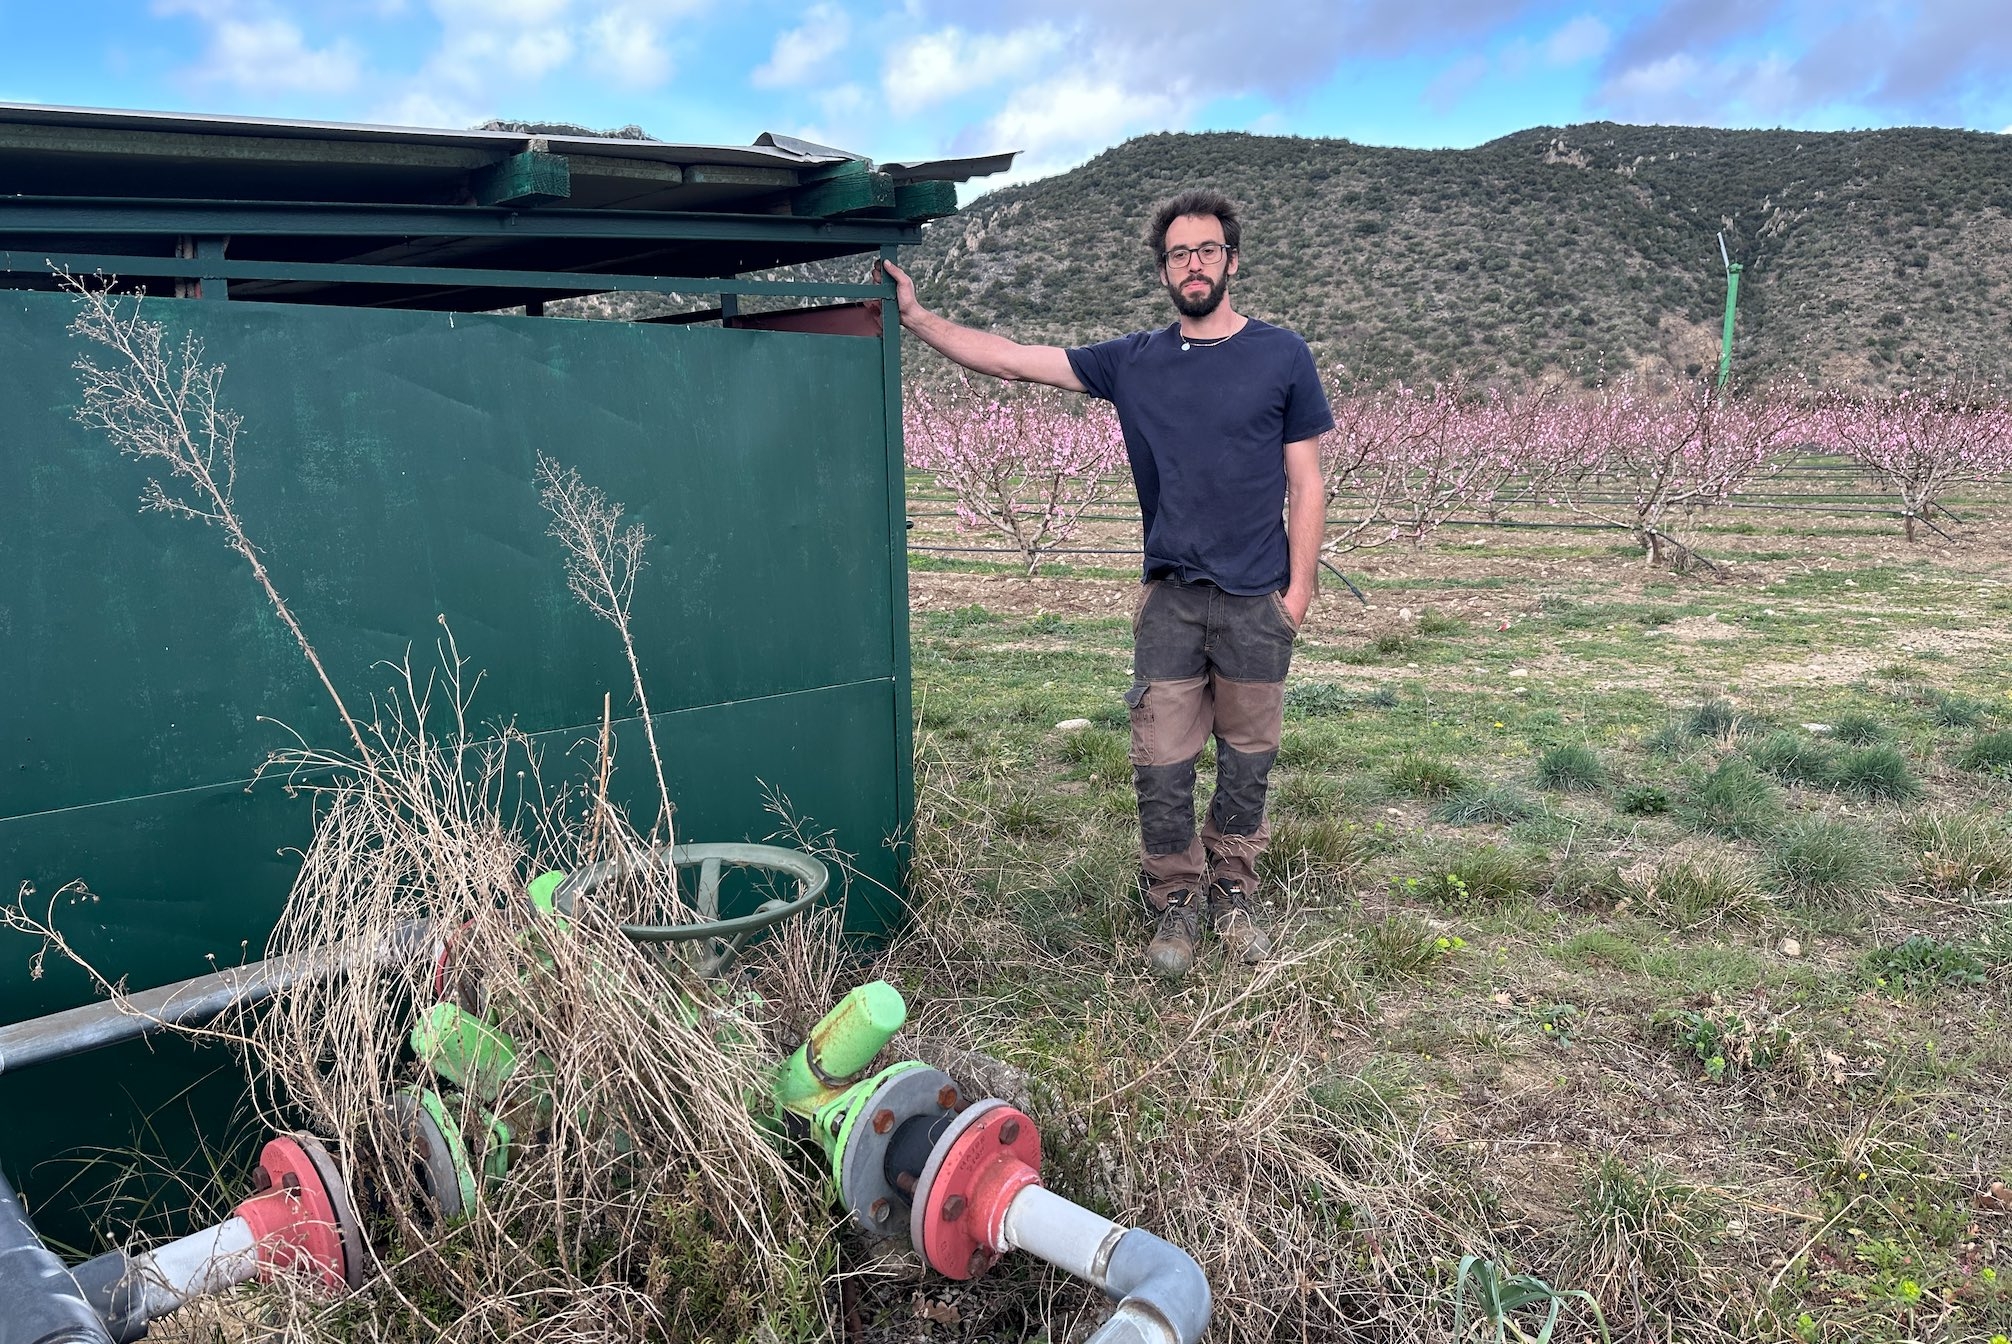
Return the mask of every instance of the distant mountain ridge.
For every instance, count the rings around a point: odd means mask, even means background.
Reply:
[[[1725,289],[1716,232],[1743,266],[1734,368],[1741,380],[1794,376],[1847,384],[1899,386],[1959,375],[2012,382],[2012,136],[1929,128],[1852,132],[1747,131],[1597,124],[1526,130],[1468,150],[1421,151],[1242,133],[1156,134],[1128,141],[1067,174],[994,192],[928,229],[909,261],[925,301],[960,320],[1032,341],[1081,343],[1173,320],[1140,236],[1153,205],[1185,186],[1213,185],[1241,203],[1245,223],[1238,308],[1300,330],[1322,358],[1367,383],[1456,377],[1509,384],[1535,377],[1589,384],[1633,370],[1680,376],[1715,366]]]

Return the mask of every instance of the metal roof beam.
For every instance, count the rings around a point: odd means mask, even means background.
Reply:
[[[77,274],[355,284],[450,286],[457,289],[490,288],[579,291],[584,288],[680,294],[723,294],[862,299],[892,297],[892,284],[850,284],[821,281],[754,281],[735,278],[609,274],[594,272],[505,270],[450,267],[378,266],[333,263],[273,262],[202,258],[191,259],[75,254],[48,256],[39,252],[0,251],[0,273],[50,274],[52,267]]]
[[[838,220],[772,215],[561,209],[518,211],[497,207],[327,204],[277,202],[229,204],[132,199],[0,197],[0,235],[37,233],[87,235],[148,234],[301,237],[443,236],[501,240],[576,239],[643,239],[695,241],[878,245],[919,241],[920,225],[900,220]]]
[[[106,159],[145,158],[193,163],[257,163],[311,167],[361,167],[469,172],[497,162],[500,156],[494,149],[449,147],[387,140],[318,140],[125,129],[110,130],[0,122],[0,151],[22,151]]]

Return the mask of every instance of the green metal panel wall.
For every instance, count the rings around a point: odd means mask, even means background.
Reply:
[[[760,784],[778,789],[888,889],[898,885],[892,836],[907,823],[911,799],[897,433],[886,413],[890,343],[856,338],[557,320],[153,300],[149,315],[200,335],[225,374],[225,401],[244,416],[236,500],[249,529],[353,711],[389,682],[381,660],[430,660],[444,612],[471,667],[484,673],[475,711],[540,735],[547,779],[585,767],[607,690],[622,714],[630,678],[615,634],[571,599],[533,482],[535,453],[544,450],[623,503],[656,537],[633,602],[641,655],[686,839],[761,839],[773,832]],[[74,423],[76,341],[63,295],[0,294],[0,683],[0,880],[48,892],[82,879],[98,899],[56,911],[82,953],[142,988],[259,954],[309,828],[305,802],[248,780],[287,725],[315,744],[348,745],[326,698],[247,573],[211,528],[136,508],[148,469]],[[75,1097],[89,1123],[39,1123],[24,1102],[56,1080],[47,1072],[0,1078],[0,1156],[16,1171],[64,1139],[121,1143],[129,1102],[103,1088]],[[86,1000],[82,978],[63,966],[31,981],[26,939],[0,937],[0,1021],[20,1020]],[[633,719],[623,732],[627,798],[647,817],[648,761]],[[854,883],[852,926],[876,930],[898,913],[886,891]],[[59,1070],[79,1078],[101,1073],[111,1054]]]

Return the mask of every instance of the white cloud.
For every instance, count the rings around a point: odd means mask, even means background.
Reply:
[[[1795,63],[1776,52],[1752,58],[1728,57],[1708,63],[1687,52],[1678,52],[1621,70],[1600,88],[1599,101],[1627,120],[1716,125],[1778,122],[1806,101],[1803,80]]]
[[[896,47],[882,70],[882,90],[889,107],[898,115],[914,113],[957,96],[1029,74],[1063,48],[1065,36],[1052,26],[1044,24],[995,35],[969,33],[954,26],[916,37]]]
[[[366,115],[366,120],[374,124],[428,128],[460,128],[479,123],[488,115],[475,105],[455,100],[444,100],[432,92],[412,90],[374,108]]]
[[[846,12],[833,3],[820,3],[805,12],[801,25],[777,35],[769,61],[751,73],[750,82],[754,87],[768,89],[785,88],[804,83],[826,61],[845,47],[851,36],[850,21]]]
[[[1677,52],[1659,59],[1624,70],[1610,81],[1604,93],[1616,101],[1632,104],[1665,99],[1695,87],[1701,74],[1701,63],[1687,52]]]
[[[642,89],[657,87],[669,79],[675,67],[659,19],[624,6],[596,16],[588,25],[589,48],[594,67],[627,88]]]
[[[440,29],[439,39],[418,70],[386,94],[375,115],[403,124],[466,125],[500,114],[521,115],[528,98],[548,98],[561,80],[576,75],[635,91],[659,87],[672,77],[676,64],[671,28],[675,21],[706,8],[711,0],[427,0]],[[219,4],[228,0],[174,0],[180,3]]]
[[[1611,31],[1597,16],[1581,15],[1567,22],[1552,33],[1543,44],[1544,58],[1553,66],[1569,66],[1603,55],[1611,41]]]
[[[1171,82],[1156,91],[1136,89],[1101,74],[1071,69],[1040,83],[1018,87],[984,129],[987,148],[1022,150],[1011,175],[987,180],[987,188],[1038,177],[1061,170],[1130,135],[1152,130],[1177,129],[1185,124],[1195,100],[1183,83]]]
[[[232,0],[156,0],[152,12],[164,16],[187,14],[209,28],[208,41],[196,64],[185,72],[187,77],[202,84],[222,84],[246,91],[267,94],[337,94],[355,89],[364,74],[362,49],[346,37],[320,47],[312,46],[298,23],[263,4]]]

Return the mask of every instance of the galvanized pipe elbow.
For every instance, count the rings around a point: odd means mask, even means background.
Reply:
[[[1212,1295],[1205,1276],[1194,1260],[1179,1248],[1146,1230],[1133,1228],[1113,1247],[1101,1288],[1120,1302],[1114,1314],[1091,1336],[1087,1344],[1197,1344],[1212,1318]]]
[[[1003,1244],[1023,1250],[1097,1286],[1119,1304],[1113,1315],[1090,1337],[1089,1344],[1197,1344],[1212,1319],[1212,1294],[1202,1269],[1182,1249],[1143,1229],[1125,1228],[1036,1184],[1018,1191],[1005,1213],[1000,1230]]]

